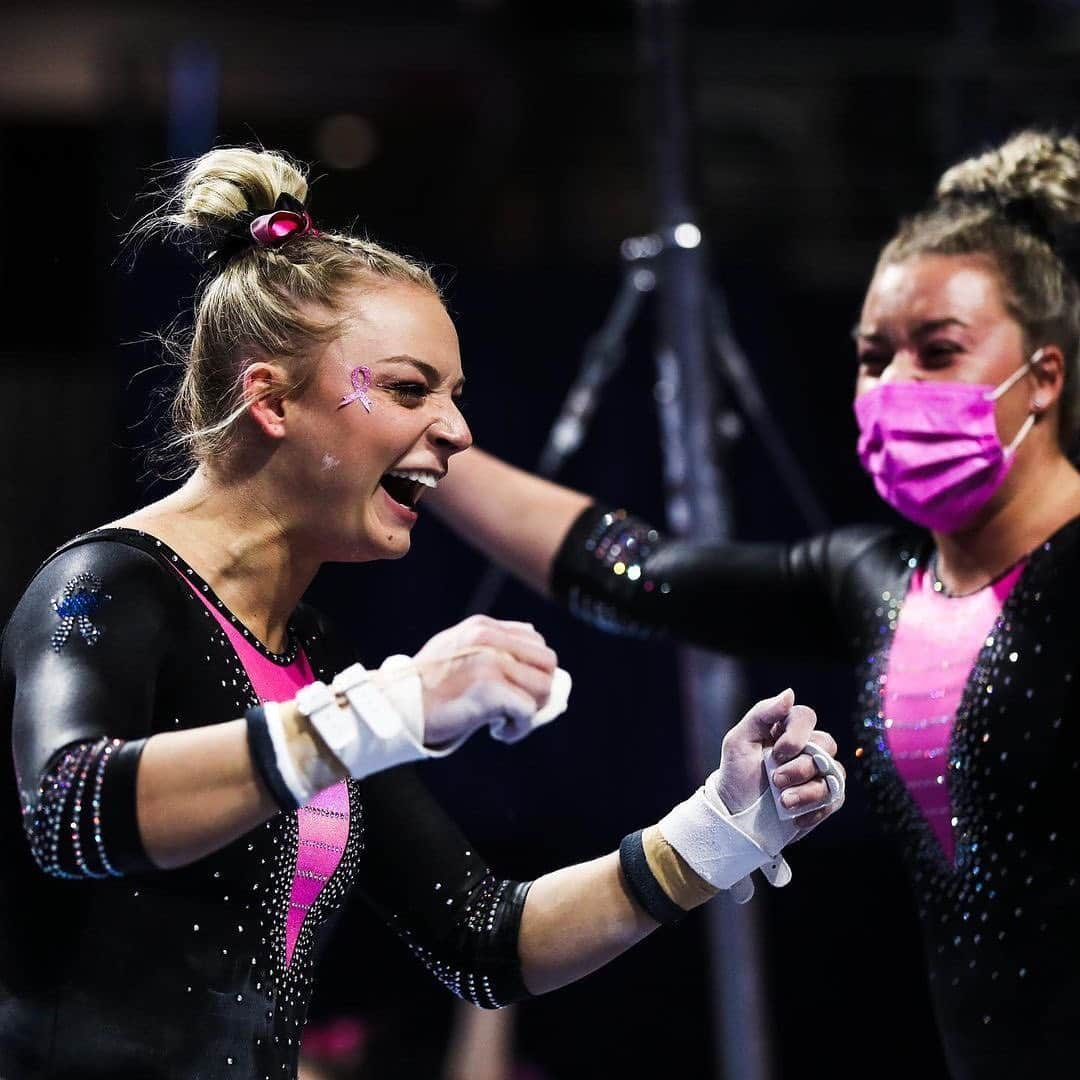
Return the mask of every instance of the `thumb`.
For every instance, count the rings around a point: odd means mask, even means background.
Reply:
[[[794,705],[795,695],[791,688],[787,688],[775,696],[760,701],[751,707],[736,727],[744,738],[756,743],[771,743],[773,726],[786,717]]]

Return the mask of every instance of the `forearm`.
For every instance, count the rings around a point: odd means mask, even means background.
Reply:
[[[522,915],[518,945],[525,985],[532,994],[540,994],[572,982],[601,967],[647,936],[659,925],[641,910],[630,896],[621,873],[618,853],[612,853],[593,861],[561,869],[537,879],[530,888]]]
[[[136,785],[136,811],[139,830],[148,858],[161,869],[170,869],[191,863],[223,847],[273,816],[280,808],[255,769],[249,746],[247,721],[241,719],[191,730],[158,734],[148,740],[141,756]],[[329,760],[307,723],[291,704],[281,706],[281,719],[290,752],[301,770],[322,753],[321,761]]]
[[[551,564],[573,522],[593,500],[589,497],[517,468],[475,448],[456,456],[445,479],[424,499],[451,528],[489,557],[541,592],[548,592]]]

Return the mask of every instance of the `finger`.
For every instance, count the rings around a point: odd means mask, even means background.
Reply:
[[[807,745],[803,756],[810,756],[814,762],[819,773],[824,777],[829,790],[833,797],[840,795],[846,783],[846,772],[837,760],[815,742],[811,741]]]
[[[738,739],[756,743],[767,743],[772,741],[771,731],[776,723],[782,721],[792,709],[794,701],[794,692],[789,687],[776,696],[755,703],[729,733]]]
[[[510,638],[524,638],[538,642],[542,642],[543,636],[531,622],[512,622],[507,619],[485,619],[481,621],[471,622],[468,627],[468,636],[475,640],[486,643],[495,640],[502,640]]]
[[[553,672],[558,665],[558,657],[554,650],[550,649],[539,635],[526,637],[497,633],[490,635],[488,647],[494,648],[522,662],[549,674]]]
[[[838,746],[834,738],[826,731],[819,729],[815,729],[811,734],[808,741],[815,744],[823,749],[826,753],[835,758],[838,752]]]
[[[496,627],[505,629],[509,633],[524,636],[532,636],[541,637],[533,624],[529,622],[499,619],[494,621]]]
[[[807,706],[795,705],[789,711],[783,732],[776,741],[772,751],[774,761],[783,764],[802,752],[816,723],[816,713]]]
[[[504,656],[502,668],[505,677],[510,684],[528,694],[533,703],[531,712],[535,712],[546,704],[550,696],[553,682],[552,673],[541,670],[532,665],[522,663],[509,656]]]
[[[800,754],[791,761],[773,772],[772,780],[776,787],[781,790],[810,782],[819,776],[818,768],[812,757],[806,754]]]
[[[827,733],[814,731],[804,751],[787,764],[774,770],[771,779],[776,788],[780,790],[806,783],[820,776],[826,778],[827,787],[835,794],[840,790],[841,782],[846,783],[847,774],[843,766],[832,755],[830,748],[836,746],[835,741]],[[830,772],[839,774],[839,780],[834,776],[829,776]]]
[[[524,722],[530,719],[536,711],[535,701],[529,693],[509,683],[504,682],[492,688],[487,697],[487,701],[491,707],[487,721],[494,719],[497,714],[503,715],[511,722]]]
[[[832,793],[825,779],[819,778],[806,783],[786,789],[781,796],[780,800],[783,806],[790,810],[810,811],[826,805],[832,797]]]
[[[799,816],[792,820],[796,827],[802,832],[812,829],[823,821],[839,808],[841,804],[839,803],[832,806],[819,809]]]
[[[493,633],[515,636],[536,638],[543,639],[532,623],[520,621],[495,619],[488,616],[472,616],[460,625],[467,626],[470,633],[474,635],[489,635]]]

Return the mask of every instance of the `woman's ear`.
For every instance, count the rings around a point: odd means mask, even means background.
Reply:
[[[286,371],[281,365],[265,358],[252,358],[241,377],[244,399],[248,404],[249,415],[258,428],[270,438],[279,439],[285,435],[285,415],[284,400],[293,387]]]
[[[1058,400],[1064,387],[1066,366],[1064,356],[1059,346],[1054,345],[1040,347],[1032,357],[1031,372],[1034,387],[1031,397],[1031,410],[1037,413],[1043,413],[1049,410]]]

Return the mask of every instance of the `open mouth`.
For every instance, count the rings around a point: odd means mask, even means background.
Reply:
[[[380,479],[380,484],[393,500],[410,509],[415,509],[425,490],[429,488],[434,489],[437,485],[437,477],[434,473],[416,470],[390,470]]]

